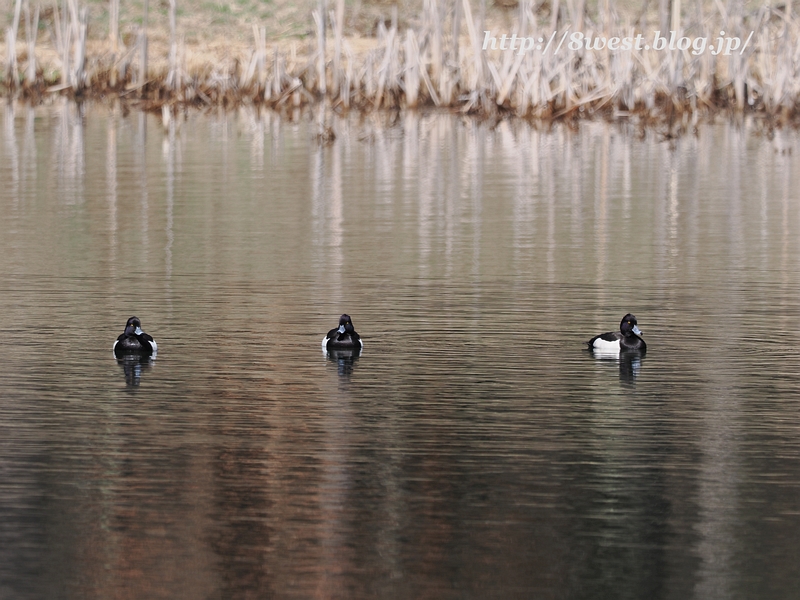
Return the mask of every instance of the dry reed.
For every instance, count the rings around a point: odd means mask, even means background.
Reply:
[[[782,123],[797,118],[800,89],[800,23],[787,9],[766,5],[754,14],[746,13],[742,2],[727,5],[738,12],[730,12],[718,1],[705,14],[696,8],[693,19],[681,14],[681,1],[660,2],[656,19],[621,22],[613,0],[600,1],[597,14],[587,14],[585,0],[552,0],[550,15],[535,12],[541,6],[531,0],[520,0],[511,29],[492,31],[492,37],[515,34],[543,43],[527,52],[486,48],[485,1],[481,0],[477,17],[470,0],[423,0],[418,25],[400,32],[395,6],[389,26],[379,21],[374,48],[356,53],[346,37],[344,0],[321,0],[313,12],[314,40],[298,55],[296,44],[269,46],[265,28],[253,23],[253,46],[249,57],[220,61],[212,66],[186,66],[186,53],[177,22],[177,0],[169,0],[169,45],[166,69],[148,68],[148,2],[134,49],[123,47],[119,37],[119,1],[110,0],[109,51],[90,56],[87,52],[88,9],[71,0],[54,8],[48,24],[58,60],[57,69],[36,67],[38,8],[31,19],[28,0],[15,0],[13,24],[6,32],[5,58],[0,90],[5,95],[39,99],[56,92],[82,97],[116,95],[154,109],[176,104],[225,105],[247,102],[280,109],[324,101],[335,110],[440,107],[489,116],[515,115],[541,119],[572,118],[580,116],[636,117],[684,126],[686,113],[693,118],[722,110],[755,112]],[[568,50],[569,33],[582,32],[595,38],[630,37],[666,26],[688,40],[724,38],[747,40],[747,48],[726,54],[694,53],[693,48],[614,51],[604,44]],[[26,29],[23,61],[18,50],[20,24]]]

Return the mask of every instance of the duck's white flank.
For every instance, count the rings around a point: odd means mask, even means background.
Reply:
[[[593,349],[606,352],[620,352],[620,340],[608,341],[601,338],[597,338],[593,344]]]

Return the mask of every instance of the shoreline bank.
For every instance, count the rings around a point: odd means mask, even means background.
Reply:
[[[757,115],[773,127],[800,123],[800,60],[794,50],[800,41],[800,21],[783,11],[765,6],[753,13],[724,14],[724,10],[680,22],[669,33],[641,19],[636,25],[621,21],[612,6],[591,18],[582,12],[577,19],[555,2],[548,22],[533,2],[524,4],[505,23],[474,12],[469,0],[442,4],[426,0],[417,19],[403,30],[395,10],[387,20],[379,20],[372,38],[345,30],[344,2],[336,0],[324,19],[318,9],[312,12],[314,36],[291,40],[267,40],[267,28],[253,23],[250,43],[244,37],[200,45],[187,42],[177,27],[176,2],[170,1],[169,31],[149,35],[145,27],[127,36],[126,44],[117,33],[101,40],[88,37],[88,9],[68,0],[67,11],[52,10],[43,16],[27,7],[28,0],[16,0],[14,27],[9,29],[2,51],[4,70],[0,82],[0,96],[40,103],[57,94],[88,101],[116,98],[147,110],[251,104],[278,110],[324,103],[334,111],[437,108],[492,118],[509,116],[542,121],[588,118],[634,119],[645,124],[665,124],[677,133],[719,113]],[[42,29],[48,33],[40,41],[36,33]]]

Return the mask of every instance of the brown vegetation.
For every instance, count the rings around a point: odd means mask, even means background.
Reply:
[[[596,115],[666,121],[681,127],[720,110],[762,114],[775,123],[793,121],[797,115],[800,80],[799,23],[787,7],[763,6],[749,12],[742,3],[715,3],[705,10],[692,6],[681,13],[680,0],[660,3],[654,14],[619,11],[612,0],[600,0],[595,12],[588,11],[584,0],[526,0],[509,8],[464,0],[422,0],[421,5],[398,10],[396,5],[373,2],[369,8],[386,19],[348,18],[343,0],[316,0],[305,35],[287,37],[275,33],[276,27],[251,22],[250,37],[228,35],[216,42],[188,43],[177,18],[177,0],[164,0],[169,27],[147,27],[147,1],[143,25],[119,33],[119,0],[110,0],[106,36],[96,40],[89,36],[89,9],[74,0],[63,0],[62,7],[31,7],[28,0],[14,0],[13,15],[7,32],[0,89],[4,95],[40,101],[55,93],[82,98],[119,97],[155,110],[182,105],[230,105],[252,103],[278,109],[325,101],[333,110],[438,107],[485,115],[511,114],[527,118],[552,119]],[[680,49],[609,49],[607,39],[641,36],[647,42],[666,27],[679,31],[674,40],[708,40],[704,53],[694,45]],[[486,31],[499,40],[503,33],[543,42],[527,52],[486,48]],[[599,40],[576,49],[567,47],[574,32]],[[740,45],[729,53],[711,54],[730,38]]]

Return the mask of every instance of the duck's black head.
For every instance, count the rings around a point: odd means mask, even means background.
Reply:
[[[346,314],[342,314],[340,318],[339,323],[339,329],[340,333],[352,333],[355,331],[350,316]]]
[[[141,323],[139,317],[133,316],[127,320],[124,333],[127,335],[133,335],[141,331]]]
[[[620,331],[625,337],[638,336],[642,334],[641,330],[638,328],[637,321],[636,317],[630,313],[627,313],[623,318],[620,324]]]

